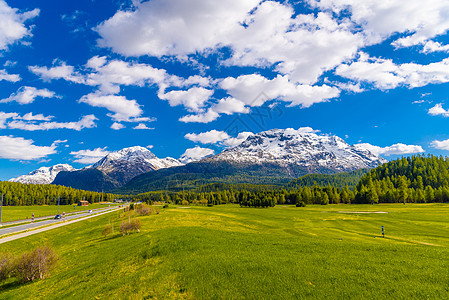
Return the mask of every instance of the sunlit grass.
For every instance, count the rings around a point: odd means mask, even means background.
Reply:
[[[142,223],[142,232],[123,236],[119,233],[120,213],[113,213],[23,239],[1,245],[1,251],[20,252],[42,244],[52,245],[61,258],[59,266],[48,279],[25,285],[17,285],[13,279],[0,286],[0,299],[48,298],[59,299],[109,298],[210,299],[222,298],[226,299],[357,298],[395,299],[400,298],[449,298],[449,213],[449,204],[394,205],[342,205],[297,207],[283,206],[267,209],[241,208],[235,205],[208,207],[172,208],[161,210],[161,214],[138,218]],[[108,223],[114,224],[115,233],[103,238],[101,233]],[[346,213],[384,211],[388,214]],[[385,226],[386,238],[381,238],[381,225]]]

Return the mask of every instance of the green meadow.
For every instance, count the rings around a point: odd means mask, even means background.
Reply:
[[[151,299],[347,299],[445,299],[449,298],[449,204],[390,204],[386,205],[337,205],[297,207],[281,206],[266,209],[242,208],[236,205],[225,205],[210,207],[168,207],[156,215],[136,217],[143,223],[141,232],[123,236],[118,231],[119,224],[128,217],[124,214],[116,212],[0,245],[0,252],[20,253],[34,247],[46,244],[54,248],[60,258],[58,265],[47,279],[22,285],[11,278],[0,284],[0,299]],[[102,231],[108,223],[114,224],[114,233],[104,238]],[[381,238],[381,226],[385,226],[385,238]]]
[[[58,205],[36,205],[34,206],[4,206],[2,213],[2,222],[6,222],[20,220],[31,219],[32,214],[34,213],[35,218],[47,216],[53,216],[58,214]],[[86,210],[107,207],[107,205],[97,204],[91,204],[87,206],[83,206],[64,205],[60,205],[59,210],[60,213],[65,212],[67,213],[78,212]]]

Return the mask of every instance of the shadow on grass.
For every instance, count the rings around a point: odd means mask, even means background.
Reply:
[[[0,293],[3,292],[10,290],[13,290],[22,286],[29,284],[31,282],[24,282],[20,280],[14,278],[10,278],[6,283],[2,284],[0,284]]]

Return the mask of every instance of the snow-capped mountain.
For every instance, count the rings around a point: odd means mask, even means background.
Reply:
[[[113,172],[117,170],[117,168],[125,169],[128,171],[135,168],[143,170],[146,172],[159,169],[183,165],[180,161],[170,157],[160,159],[149,150],[143,147],[137,146],[133,147],[125,148],[122,150],[110,153],[97,162],[92,167],[107,173]]]
[[[26,184],[51,184],[54,180],[59,172],[64,171],[75,171],[76,169],[71,166],[67,164],[59,164],[49,167],[42,167],[27,174],[28,175],[23,175],[16,178],[9,179],[9,181],[14,182],[18,182]]]
[[[98,191],[120,187],[136,176],[152,171],[167,168],[184,165],[179,161],[170,157],[161,159],[156,156],[149,150],[143,147],[135,146],[110,153],[91,166],[75,172],[63,173],[56,177],[53,183],[77,188]]]
[[[386,162],[386,160],[365,149],[357,148],[348,144],[342,139],[336,136],[320,135],[313,132],[302,129],[274,129],[250,136],[242,143],[238,146],[228,149],[217,155],[205,160],[223,161],[236,163],[255,164],[278,164],[282,166],[294,165],[305,168],[311,172],[319,171],[324,169],[337,172],[346,171],[350,171],[363,168],[372,168],[377,166]]]

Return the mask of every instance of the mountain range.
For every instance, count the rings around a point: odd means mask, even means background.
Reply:
[[[136,193],[150,190],[180,188],[213,182],[246,183],[263,183],[278,184],[283,183],[306,174],[331,174],[375,167],[387,161],[369,151],[351,146],[338,136],[319,135],[313,132],[306,132],[302,130],[286,129],[273,129],[249,136],[246,140],[239,145],[225,150],[217,155],[183,165],[179,160],[169,157],[161,159],[156,156],[148,149],[137,146],[110,153],[91,166],[77,171],[69,165],[57,165],[49,168],[43,167],[26,175],[10,180],[25,183],[52,183],[81,189],[97,191],[112,191],[126,193]]]

